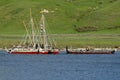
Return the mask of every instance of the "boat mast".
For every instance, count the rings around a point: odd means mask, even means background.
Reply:
[[[35,43],[35,35],[34,28],[34,24],[31,11],[31,7],[30,10],[30,22],[32,29],[32,36],[33,46]]]
[[[40,27],[41,29],[41,34],[43,38],[43,45],[45,50],[49,49],[47,48],[48,46],[47,40],[47,36],[45,28],[45,24],[44,20],[45,22],[44,12],[42,12],[41,23]]]
[[[28,36],[31,44],[32,44],[32,40],[30,34],[29,36],[29,32],[26,25],[24,21],[23,22],[24,26],[26,30],[27,34],[26,36]]]

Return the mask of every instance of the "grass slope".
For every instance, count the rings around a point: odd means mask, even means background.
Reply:
[[[48,14],[46,14],[46,21],[48,26],[47,28],[54,34],[66,34],[79,33],[81,32],[77,32],[76,29],[83,28],[87,26],[91,28],[94,27],[97,29],[95,32],[96,33],[100,31],[106,32],[107,30],[108,32],[108,33],[114,30],[115,32],[116,30],[114,29],[119,29],[120,25],[120,17],[119,19],[120,13],[120,4],[119,6],[120,2],[119,0],[19,0],[21,1],[15,0],[0,0],[0,32],[1,36],[3,34],[12,35],[17,34],[19,35],[24,34],[25,30],[22,22],[23,20],[26,21],[26,24],[29,20],[29,8],[32,8],[32,14],[35,19],[39,20],[41,16],[40,14],[40,10],[44,9],[44,8],[49,10],[50,11],[55,11]],[[112,1],[114,2],[111,2]],[[108,30],[109,29],[111,30]]]
[[[35,23],[39,21],[41,17],[40,11],[44,9],[46,9],[50,11],[50,13],[49,14],[45,14],[46,20],[47,30],[49,30],[49,33],[54,34],[60,34],[58,35],[52,36],[57,42],[58,46],[62,48],[66,46],[66,45],[76,47],[84,47],[88,46],[103,47],[112,47],[119,46],[120,42],[119,33],[120,35],[120,17],[119,19],[120,13],[120,1],[118,0],[0,0],[0,47],[10,46],[21,43],[21,38],[17,38],[17,36],[19,37],[24,34],[25,34],[25,29],[23,25],[23,19],[28,25],[29,21],[29,9],[32,8],[32,15],[34,18]],[[14,37],[15,38],[10,38],[10,37]]]

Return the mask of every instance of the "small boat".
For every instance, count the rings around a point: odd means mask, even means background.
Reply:
[[[58,54],[60,52],[56,49],[57,50],[53,49],[55,50],[49,50],[39,49],[41,48],[37,49],[32,48],[34,47],[28,48],[26,46],[26,48],[22,46],[17,46],[15,47],[14,47],[8,50],[8,53],[13,54]]]
[[[27,34],[28,35],[26,35],[24,44],[17,46],[15,46],[7,50],[9,52],[7,53],[14,54],[59,54],[59,50],[54,48],[56,46],[52,46],[54,45],[49,41],[48,40],[48,35],[46,33],[44,18],[44,13],[48,10],[45,10],[41,11],[42,16],[41,19],[39,26],[37,26],[35,27],[31,12],[31,8],[30,11],[30,25],[28,28],[23,20],[23,23],[24,24]],[[28,39],[30,40],[25,40]],[[26,44],[27,42],[27,46]]]
[[[91,49],[89,48],[84,48],[72,49],[68,49],[68,47],[66,47],[66,50],[67,54],[114,54],[116,50],[109,48],[95,48]]]

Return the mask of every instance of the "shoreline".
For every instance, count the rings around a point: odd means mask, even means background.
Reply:
[[[52,35],[48,35],[51,37],[49,38],[54,40],[57,47],[60,48],[65,48],[67,46],[75,48],[79,48],[79,47],[83,48],[84,47],[90,47],[88,46],[93,47],[95,47],[98,48],[96,47],[105,48],[107,47],[110,48],[120,47],[120,34],[50,34]],[[0,48],[11,47],[13,45],[18,45],[22,42],[20,41],[24,41],[24,36],[20,35],[0,35]]]

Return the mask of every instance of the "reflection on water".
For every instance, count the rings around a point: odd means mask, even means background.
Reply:
[[[4,51],[0,51],[0,79],[3,80],[116,80],[120,79],[120,52],[116,52],[115,54],[88,54],[90,55],[82,54],[78,55],[62,53],[58,55],[18,55],[8,54]]]

